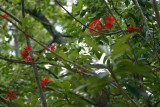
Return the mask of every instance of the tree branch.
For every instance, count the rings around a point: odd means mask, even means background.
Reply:
[[[88,69],[74,62],[64,58],[60,55],[56,53],[53,51],[50,52],[53,54],[64,61],[68,62],[74,65],[75,66],[76,66],[81,69],[86,69],[84,70],[89,72],[87,73],[86,71],[85,74],[88,75],[95,75],[97,74]],[[11,23],[20,31],[26,36],[27,36],[34,41],[44,48],[46,48],[49,52],[50,50],[46,45],[46,44],[40,42],[33,38],[33,36],[29,34],[29,33],[24,30],[23,30],[14,23],[9,19],[5,19],[7,20]]]
[[[104,1],[104,2],[106,6],[106,7],[111,15],[116,19],[114,16],[110,8],[105,0]],[[124,31],[122,29],[118,22],[116,21],[118,20],[115,20],[115,21],[120,29],[122,30],[120,31]],[[123,32],[123,33],[124,33],[125,32]]]
[[[118,15],[124,20],[124,22],[128,28],[128,24],[126,20],[123,16],[124,15],[120,14],[114,5],[114,4],[113,0],[111,0],[111,1],[113,8],[117,14]]]
[[[29,54],[32,60],[31,65],[33,68],[33,70],[36,82],[39,93],[40,99],[41,99],[42,107],[47,107],[47,103],[42,89],[40,82],[38,71],[37,66],[36,66],[34,57],[32,52],[29,53]],[[25,12],[24,9],[25,11],[24,4],[24,0],[21,0],[22,4],[22,18],[25,18]],[[26,35],[25,34],[27,45],[28,46],[31,48],[30,38]]]
[[[69,93],[74,95],[89,103],[90,104],[97,106],[99,105],[97,104],[93,101],[92,100],[81,95],[75,93],[71,91],[69,91]]]
[[[5,104],[10,107],[11,107],[7,102],[2,96],[0,96],[0,100]]]
[[[41,22],[44,27],[45,28],[46,28],[48,32],[52,35],[54,42],[57,42],[59,44],[64,44],[65,43],[65,39],[64,41],[63,36],[66,36],[62,34],[57,31],[53,25],[52,27],[52,25],[46,17],[39,9],[39,11],[35,10],[27,9],[25,11],[28,13],[34,18],[40,22]]]
[[[157,22],[159,29],[159,33],[160,31],[160,14],[158,8],[158,1],[154,0],[152,0],[153,5],[153,9],[154,9]]]
[[[5,10],[0,7],[0,11],[1,11],[7,14],[13,19],[21,25],[23,23],[21,21],[11,14]]]
[[[149,26],[148,26],[146,17],[145,17],[141,8],[137,0],[132,0],[136,3],[135,4],[138,8],[142,17],[144,20],[144,24],[145,24],[148,35],[149,36],[151,40],[151,44],[149,45],[151,45],[151,49],[152,49],[156,57],[156,61],[157,59],[159,66],[160,64],[160,58],[156,48],[155,45],[154,39],[152,35],[151,34],[150,29],[149,31]]]
[[[90,28],[87,26],[79,20],[72,15],[65,7],[64,8],[62,4],[61,6],[61,3],[57,0],[54,1],[62,8],[62,9],[66,11],[68,15],[74,19],[75,21],[79,23],[86,28]],[[107,35],[118,34],[116,33],[108,33],[100,32],[96,30],[92,29],[93,31],[97,33],[102,34],[105,36]],[[124,30],[119,31],[121,32],[117,31],[119,33],[120,33]]]

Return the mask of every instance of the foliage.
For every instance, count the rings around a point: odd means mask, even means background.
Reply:
[[[156,13],[160,8],[159,2],[155,0],[78,0],[72,4],[72,12],[66,11],[67,0],[0,0],[1,5],[0,10],[1,17],[0,18],[0,62],[0,106],[5,107],[47,107],[45,103],[50,107],[121,107],[159,107],[160,105],[160,56],[159,57],[160,49],[160,24],[158,21],[160,18]],[[6,96],[12,89],[16,95],[14,98],[7,98]],[[108,22],[108,17],[110,17],[111,22]],[[157,5],[154,4],[155,1]]]

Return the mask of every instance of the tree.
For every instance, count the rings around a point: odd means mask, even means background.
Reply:
[[[159,55],[160,45],[160,17],[159,10],[160,6],[158,1],[154,0],[78,0],[74,3],[72,3],[72,12],[70,12],[65,8],[68,4],[68,0],[33,0],[0,0],[1,4],[0,10],[1,14],[0,41],[0,62],[1,60],[0,67],[0,106],[11,107],[57,107],[61,106],[70,107],[160,107],[160,101],[159,92],[160,87],[159,83],[160,77],[160,59]],[[62,31],[58,31],[61,27]]]

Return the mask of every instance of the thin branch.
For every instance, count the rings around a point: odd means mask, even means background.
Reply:
[[[99,105],[97,104],[93,101],[92,100],[81,95],[77,94],[72,91],[69,91],[69,93],[74,95],[89,103],[90,104],[97,106]]]
[[[106,6],[106,7],[111,15],[116,19],[114,15],[113,15],[112,11],[105,0],[104,1],[104,2]],[[118,20],[115,20],[115,21],[120,29],[122,30],[120,31],[123,31],[120,25],[117,21]]]
[[[40,79],[38,78],[40,78],[38,72],[37,66],[36,66],[34,57],[32,52],[30,53],[29,54],[32,60],[31,65],[33,68],[33,70],[36,82],[39,93],[40,99],[41,99],[42,107],[47,107],[47,103],[45,97],[40,83]],[[25,9],[24,4],[24,0],[21,0],[22,4],[22,18],[25,18],[25,10],[24,12]],[[30,48],[31,47],[30,38],[26,35],[25,34],[27,44]]]
[[[143,12],[137,0],[134,0],[135,3],[139,10],[141,15],[144,20],[144,24],[145,24],[148,35],[151,39],[151,41],[152,41],[150,45],[151,45],[151,48],[155,54],[156,58],[157,62],[158,60],[159,66],[160,64],[160,59],[159,55],[155,46],[154,38],[153,38],[149,29],[149,26],[148,26],[146,17],[145,17]]]
[[[24,4],[24,0],[21,0],[22,12],[22,16],[24,19],[25,15],[25,9]]]
[[[44,48],[46,48],[49,52],[49,48],[46,46],[47,45],[40,42],[33,38],[34,37],[27,32],[23,30],[14,23],[9,19],[5,19],[7,20],[11,23],[20,31],[25,35],[27,36],[37,43]],[[60,55],[56,53],[53,51],[50,52],[53,54],[64,61],[68,62],[74,65],[75,66],[77,66],[79,68],[84,69],[89,72],[88,76],[89,74],[92,75],[97,75],[95,73],[90,70],[89,70],[86,68],[76,63],[74,63],[74,62],[64,58]],[[86,72],[85,74],[87,74]]]
[[[117,14],[118,15],[123,19],[125,24],[126,24],[127,27],[128,25],[128,24],[126,20],[123,16],[124,15],[120,14],[114,5],[114,4],[113,0],[111,0],[111,1],[113,8]]]
[[[31,65],[31,63],[20,60],[11,59],[0,55],[0,59],[13,63],[17,63],[24,64]]]
[[[139,10],[141,15],[144,20],[144,23],[146,27],[147,31],[150,37],[151,35],[151,34],[148,26],[146,17],[145,17],[143,12],[137,0],[134,0],[135,3]]]
[[[160,31],[160,14],[158,8],[158,1],[154,0],[152,0],[153,5],[153,9],[154,9],[157,22],[159,29],[159,33]]]
[[[62,9],[66,11],[68,15],[72,17],[75,21],[79,23],[86,28],[90,28],[87,26],[79,20],[76,18],[64,7],[63,6],[58,0],[55,0],[55,1]],[[111,33],[107,34],[109,33],[100,32],[96,30],[92,29],[93,31],[99,33],[99,34],[108,35],[114,34],[115,33]],[[118,31],[116,32],[121,33],[123,31],[122,28],[120,32]],[[117,34],[118,33],[116,33],[116,34]]]
[[[5,10],[0,7],[0,11],[1,11],[7,14],[17,22],[21,25],[22,25],[22,22],[14,16]]]
[[[42,22],[40,23],[44,26],[45,30],[46,28],[47,30],[50,34],[51,35],[52,35],[54,42],[56,42],[60,44],[64,44],[65,42],[65,40],[63,38],[64,35],[57,31],[55,28],[49,21],[43,13],[39,10],[38,11],[36,10],[26,9],[24,10],[28,13],[34,18],[40,22]]]
[[[5,104],[10,107],[10,106],[4,98],[0,95],[0,100]]]
[[[29,62],[23,61],[21,60],[11,59],[4,56],[1,56],[0,54],[0,59],[7,61],[11,63],[17,63],[22,64],[31,65],[31,63]],[[57,74],[55,74],[51,71],[43,67],[37,66],[39,69],[42,69],[48,72],[50,73],[48,74],[52,74],[57,80],[59,78],[55,75]],[[58,66],[58,65],[46,62],[38,62],[34,64],[49,64],[60,67],[62,66]]]
[[[39,69],[42,69],[48,72],[53,75],[56,79],[59,79],[59,77],[53,72],[48,69],[47,69],[43,67],[37,66]]]
[[[136,107],[140,107],[140,105],[126,93],[123,91],[121,84],[119,84],[119,82],[115,74],[109,66],[109,71],[111,74],[111,76],[115,81],[117,85],[118,90],[119,89],[121,93],[124,97],[124,98],[129,99],[132,103],[136,105]]]

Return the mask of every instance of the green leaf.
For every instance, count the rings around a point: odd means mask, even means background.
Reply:
[[[151,67],[144,65],[140,65],[132,64],[134,63],[130,60],[125,59],[123,60],[117,61],[114,66],[114,72],[116,72],[116,73],[125,75],[130,73],[141,74],[148,77],[153,76],[150,74],[151,68]]]
[[[16,4],[20,2],[20,0],[12,0],[12,2]]]
[[[143,98],[148,99],[148,96],[146,92],[141,88],[137,87],[138,86],[131,84],[133,85],[129,84],[124,83],[125,86],[128,91],[132,93],[135,97],[137,97],[138,100],[140,97],[145,97]]]
[[[85,36],[85,40],[84,41],[88,46],[92,47],[93,50],[97,52],[103,52],[99,46],[97,45],[96,40],[95,42],[92,38],[91,40],[91,37]]]
[[[117,40],[116,40],[115,44],[112,45],[111,48],[113,51],[111,55],[113,56],[113,57],[117,55],[122,54],[129,49],[129,47],[127,43],[126,43],[128,39],[132,37],[134,34],[135,33],[130,33],[121,37]]]

